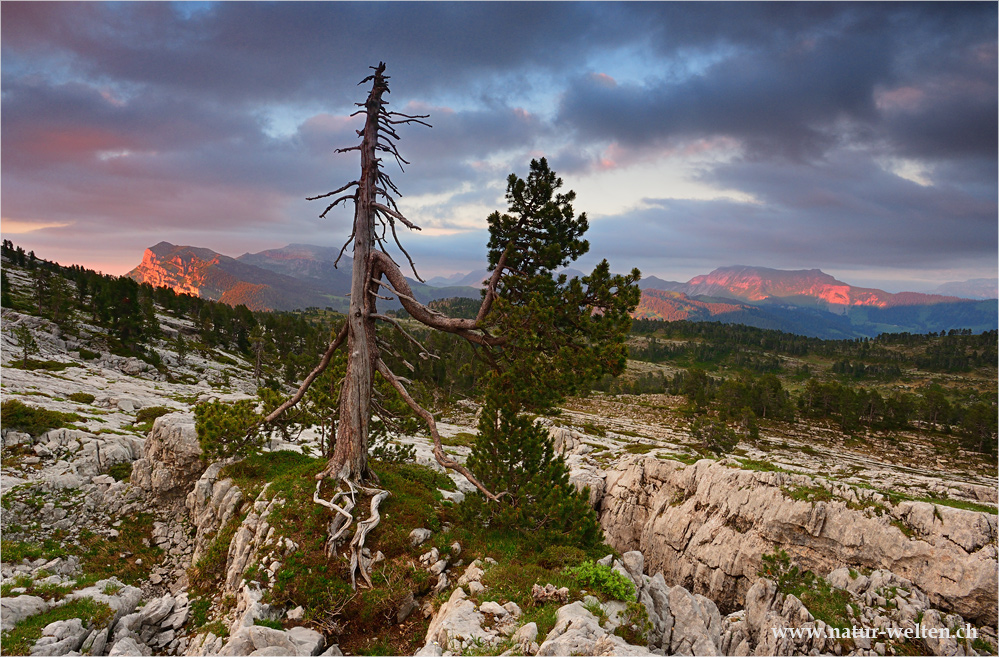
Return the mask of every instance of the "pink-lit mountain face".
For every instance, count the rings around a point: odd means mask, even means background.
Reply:
[[[187,293],[233,305],[243,304],[252,310],[286,310],[322,304],[326,299],[294,278],[248,264],[205,248],[173,245],[167,242],[161,242],[145,250],[142,262],[127,275],[140,283],[149,283],[155,287],[161,286],[168,287],[179,293]]]
[[[835,311],[846,307],[865,306],[877,308],[889,308],[901,306],[919,306],[962,301],[956,297],[909,292],[891,293],[879,289],[856,287],[840,281],[818,269],[804,270],[780,270],[761,267],[732,266],[719,268],[706,275],[694,277],[685,284],[672,284],[669,289],[682,292],[688,296],[705,296],[737,299],[756,304],[783,302],[824,308]]]

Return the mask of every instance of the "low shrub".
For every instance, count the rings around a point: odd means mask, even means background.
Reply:
[[[95,400],[95,396],[91,394],[87,393],[79,392],[68,394],[68,399],[77,403],[86,404],[91,404]]]
[[[581,549],[574,546],[556,545],[545,547],[538,560],[539,564],[547,568],[554,569],[560,569],[575,566],[586,560],[586,553]]]
[[[159,417],[176,411],[174,409],[161,406],[145,407],[137,411],[135,423],[139,423],[152,422]]]
[[[577,581],[580,587],[601,592],[614,599],[628,601],[634,600],[635,585],[627,577],[607,566],[590,561],[586,561],[564,572]]]
[[[3,401],[0,407],[0,422],[7,428],[14,428],[36,436],[49,430],[66,426],[70,423],[84,420],[81,416],[73,413],[64,413],[42,409],[25,404],[15,399]]]

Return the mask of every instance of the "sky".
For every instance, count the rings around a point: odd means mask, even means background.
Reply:
[[[484,267],[489,213],[503,210],[507,175],[527,175],[530,159],[544,156],[577,196],[574,208],[589,217],[591,250],[575,266],[585,270],[605,257],[614,269],[680,281],[734,264],[826,271],[851,284],[920,291],[948,281],[997,276],[997,233],[997,5],[993,3],[512,3],[313,3],[3,2],[0,6],[0,233],[47,258],[123,274],[140,262],[144,248],[161,241],[211,248],[232,257],[297,242],[339,247],[348,237],[352,208],[318,218],[326,204],[304,200],[357,178],[357,153],[336,154],[335,148],[355,145],[362,117],[350,117],[367,92],[356,84],[383,60],[390,79],[389,109],[429,115],[432,127],[402,126],[399,147],[409,166],[385,165],[401,193],[399,208],[424,230],[401,236],[424,278]]]

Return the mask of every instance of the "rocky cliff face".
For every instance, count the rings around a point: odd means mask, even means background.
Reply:
[[[208,249],[186,246],[177,246],[164,241],[145,250],[142,262],[127,275],[141,283],[168,287],[180,293],[187,293],[233,305],[243,304],[252,310],[288,310],[307,307],[311,305],[322,306],[330,301],[327,296],[301,280],[231,258]]]
[[[622,463],[606,475],[605,494],[601,502],[601,522],[612,546],[622,551],[636,549],[643,551],[652,569],[663,571],[667,581],[713,598],[723,610],[740,607],[761,566],[761,556],[782,547],[799,565],[823,576],[842,566],[889,570],[909,580],[928,594],[931,604],[981,622],[996,623],[997,600],[996,516],[910,500],[893,504],[878,493],[817,478],[783,472],[759,472],[728,467],[722,462],[704,460],[691,465],[655,458],[636,458]]]

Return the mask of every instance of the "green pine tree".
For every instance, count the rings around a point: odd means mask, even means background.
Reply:
[[[596,515],[588,503],[588,493],[578,493],[568,480],[568,470],[562,457],[555,455],[546,430],[534,424],[523,412],[549,412],[568,395],[588,389],[591,381],[623,371],[627,354],[624,341],[630,327],[630,314],[638,302],[637,269],[626,276],[612,275],[605,259],[588,276],[570,278],[556,272],[587,252],[590,245],[582,237],[588,227],[585,213],[576,217],[572,204],[576,194],[559,192],[562,182],[543,159],[532,161],[526,181],[511,173],[507,186],[508,213],[490,215],[489,267],[504,270],[493,306],[483,322],[506,341],[486,354],[494,370],[486,381],[486,398],[477,438],[467,462],[488,490],[501,495],[499,502],[487,505],[479,494],[468,497],[464,512],[492,526],[522,531],[527,539],[543,544],[567,544],[589,549],[600,542],[601,534]]]
[[[22,363],[25,370],[28,366],[29,356],[39,352],[39,348],[37,343],[33,337],[31,330],[27,326],[19,325],[14,330],[14,335],[16,343],[22,354]]]
[[[480,495],[471,495],[463,505],[462,511],[467,520],[487,524],[491,528],[520,531],[525,539],[536,545],[571,545],[586,549],[598,545],[602,538],[599,522],[588,500],[588,489],[578,493],[569,481],[569,471],[562,456],[555,454],[546,428],[537,424],[528,416],[521,414],[510,404],[497,407],[498,401],[489,401],[483,408],[477,437],[467,463],[488,489],[506,492],[499,503],[488,502]]]

